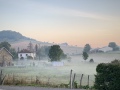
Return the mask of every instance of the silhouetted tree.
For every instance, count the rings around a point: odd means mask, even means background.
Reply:
[[[87,60],[89,56],[86,52],[85,53],[84,51],[82,55],[84,60]]]
[[[36,43],[35,48],[36,53],[38,50],[38,45]]]
[[[12,46],[7,42],[3,41],[5,42],[1,42],[0,44],[0,48],[4,47],[13,55],[13,59],[17,59],[17,53],[15,49],[10,47]]]
[[[5,47],[9,52],[11,45],[7,42],[5,41],[0,43],[0,48]]]
[[[18,47],[17,53],[21,52],[20,51],[20,48]]]
[[[51,46],[51,47],[49,51],[49,55],[48,53],[50,59],[52,60],[50,61],[60,61],[61,58],[62,57],[60,56],[64,54],[62,49],[61,49],[59,45],[55,45]]]
[[[27,47],[30,52],[33,52],[34,51],[33,46],[34,45],[30,42]]]
[[[84,52],[88,53],[90,51],[91,47],[89,44],[86,44],[84,47],[83,53]]]
[[[13,56],[13,59],[17,59],[18,58],[18,54],[14,48],[12,48],[11,47],[10,52]]]
[[[113,48],[113,51],[118,51],[119,49],[119,48],[115,42],[110,42],[108,46],[109,47]]]
[[[48,57],[49,49],[50,51],[50,46],[43,46],[39,48],[38,49],[36,53],[36,54],[40,61],[40,58],[43,58]]]

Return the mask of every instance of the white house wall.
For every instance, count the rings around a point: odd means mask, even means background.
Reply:
[[[33,57],[34,60],[35,54],[33,53],[18,53],[18,57],[20,60],[21,56],[21,54],[23,58],[26,59],[27,59],[27,56],[29,56]]]

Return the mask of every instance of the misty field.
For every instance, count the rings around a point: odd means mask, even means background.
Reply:
[[[16,66],[9,67],[5,67],[1,68],[0,66],[0,68],[3,69],[4,73],[8,75],[12,75],[21,77],[26,79],[27,80],[33,80],[37,77],[36,76],[38,77],[40,81],[45,82],[47,82],[55,84],[59,84],[64,83],[68,84],[70,79],[70,72],[71,68],[73,70],[73,74],[76,73],[76,77],[75,80],[78,84],[79,86],[80,82],[80,79],[82,74],[84,74],[82,82],[82,85],[87,85],[87,78],[89,74],[90,76],[90,85],[92,86],[94,83],[94,76],[96,73],[96,66],[100,63],[105,63],[110,62],[115,59],[120,59],[120,53],[118,52],[115,52],[111,53],[103,53],[93,54],[89,54],[89,56],[88,60],[84,61],[82,57],[82,55],[76,56],[71,56],[71,60],[62,60],[62,61],[64,64],[64,66],[53,66],[52,63],[47,60],[34,60],[20,61],[14,61],[14,63]],[[90,63],[89,60],[92,59],[94,60],[94,63]]]

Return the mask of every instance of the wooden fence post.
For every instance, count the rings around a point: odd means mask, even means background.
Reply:
[[[15,75],[13,73],[12,77],[13,81],[12,79],[13,84],[15,84]]]
[[[88,76],[88,89],[89,87],[89,74]]]
[[[75,77],[76,75],[74,72],[74,75],[72,83],[72,88],[74,88],[75,81]]]
[[[80,88],[82,83],[83,74],[81,75],[80,84]]]
[[[72,89],[72,70],[71,68],[70,75],[70,89]]]
[[[0,85],[3,85],[6,75],[3,75],[3,71],[1,69],[0,76]]]

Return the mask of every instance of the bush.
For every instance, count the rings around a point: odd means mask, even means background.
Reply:
[[[92,63],[95,61],[92,59],[91,58],[89,62]]]
[[[95,82],[94,87],[98,90],[120,90],[120,64],[106,63],[108,64],[102,63],[98,65],[96,69],[97,75],[95,75]]]
[[[32,60],[34,58],[31,56],[27,56],[27,60],[28,59]]]
[[[115,60],[110,62],[113,64],[115,64],[120,65],[120,61],[116,59]]]

